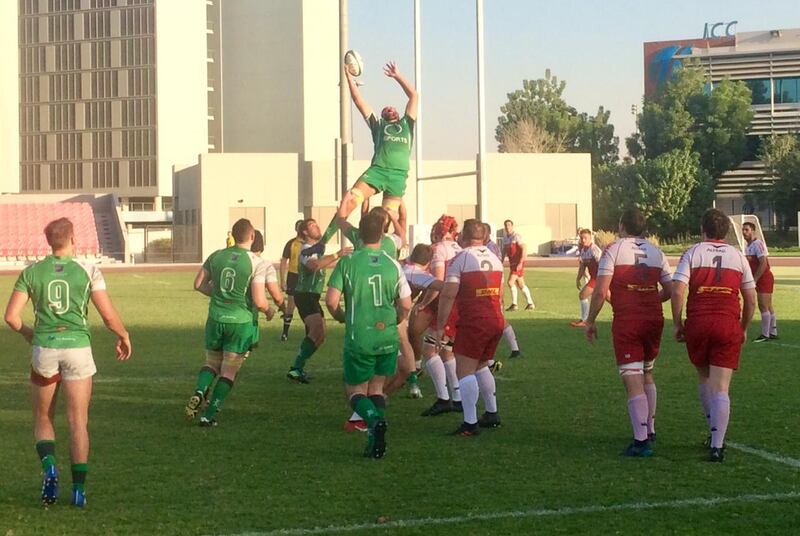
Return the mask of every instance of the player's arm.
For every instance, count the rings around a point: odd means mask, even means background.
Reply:
[[[346,208],[346,204],[343,203],[337,210],[336,215],[336,222],[339,228],[345,236],[351,233],[354,227],[347,219]],[[367,201],[365,198],[365,202]]]
[[[369,120],[369,118],[373,113],[372,109],[366,102],[361,95],[357,85],[353,76],[346,65],[343,66],[352,100],[359,112],[365,120]]]
[[[660,299],[662,303],[668,301],[670,301],[673,287],[672,281],[671,280],[667,281],[661,281]]]
[[[412,301],[410,295],[402,298],[397,298],[395,303],[395,307],[397,312],[397,323],[400,324],[409,317],[412,306]]]
[[[267,298],[265,281],[262,279],[259,280],[253,279],[250,285],[251,298],[254,306],[261,312],[265,314],[267,320],[271,320],[275,312],[271,307]]]
[[[613,275],[598,275],[595,286],[592,294],[589,312],[587,316],[585,332],[590,343],[597,338],[597,329],[595,323],[596,319],[603,307],[606,297],[608,293]]]
[[[743,330],[746,333],[749,324],[753,317],[757,302],[757,294],[755,288],[749,288],[740,290],[743,298],[743,305],[741,318],[740,322]]]
[[[326,268],[342,257],[352,252],[354,248],[346,247],[332,254],[326,255],[320,258],[308,258],[304,263],[307,268],[314,271],[319,271]]]
[[[201,267],[196,276],[194,282],[194,290],[195,290],[205,295],[210,297],[213,292],[213,288],[211,279],[210,274],[205,267]]]
[[[265,285],[266,291],[281,312],[285,312],[285,301],[283,291],[277,282],[267,282]]]
[[[280,288],[284,290],[286,289],[287,271],[289,259],[283,256],[280,261]]]
[[[327,291],[325,300],[326,306],[332,317],[336,320],[341,323],[345,322],[345,314],[341,307],[340,301],[342,292],[337,287],[329,286]]]
[[[579,264],[578,270],[576,278],[576,285],[579,290],[582,287],[581,283],[586,271],[586,264],[581,260]]]
[[[94,305],[103,320],[106,327],[116,335],[118,339],[115,345],[117,360],[125,360],[129,359],[132,353],[132,348],[130,338],[128,333],[112,302],[108,293],[105,289],[92,291],[91,298]]]
[[[675,338],[678,342],[684,342],[685,340],[684,336],[683,313],[684,299],[687,287],[687,284],[682,281],[673,279],[671,293],[671,307],[673,322],[673,331]]]
[[[405,115],[411,119],[416,121],[417,111],[418,95],[415,88],[410,83],[398,70],[395,62],[391,61],[385,65],[384,72],[387,76],[396,80],[408,98],[408,100],[405,111]]]
[[[5,321],[12,330],[22,335],[28,343],[32,343],[33,331],[31,327],[26,325],[22,319],[22,312],[28,300],[28,294],[19,290],[14,290],[8,302],[5,314]]]
[[[758,266],[756,270],[753,274],[753,279],[757,282],[766,271],[768,267],[768,259],[766,255],[761,255],[763,256],[758,257]]]

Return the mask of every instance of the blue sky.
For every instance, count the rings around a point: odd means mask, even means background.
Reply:
[[[567,82],[566,101],[579,110],[594,114],[600,104],[611,110],[611,118],[622,141],[635,127],[630,105],[641,102],[643,90],[643,42],[702,37],[705,22],[738,21],[737,32],[800,27],[800,0],[692,0],[674,0],[667,2],[620,0],[484,0],[485,32],[487,147],[496,152],[494,132],[506,94],[521,87],[523,79],[541,78],[547,68]],[[475,0],[422,0],[423,151],[426,159],[470,158],[477,152],[477,118]],[[360,52],[366,64],[362,93],[375,109],[387,104],[399,106],[404,102],[400,88],[380,72],[381,64],[391,58],[413,82],[413,0],[350,0],[350,46]],[[362,122],[353,122],[356,157],[368,158],[371,154],[370,139]]]

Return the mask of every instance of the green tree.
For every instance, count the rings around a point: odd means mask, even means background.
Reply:
[[[688,149],[698,153],[700,166],[716,179],[726,171],[736,168],[744,159],[746,152],[746,134],[753,116],[750,106],[751,92],[744,82],[724,80],[710,88],[703,71],[695,66],[690,65],[677,71],[674,77],[662,86],[656,94],[645,98],[643,109],[637,120],[638,132],[626,140],[630,155],[635,159],[652,158],[676,149]]]
[[[612,164],[619,159],[619,137],[614,135],[614,126],[609,121],[611,112],[600,106],[596,115],[590,116],[585,113],[580,114],[577,129],[573,152],[587,152],[591,154],[592,166],[594,170],[599,166]]]
[[[505,142],[510,132],[513,133],[515,125],[523,120],[532,123],[537,128],[548,133],[557,152],[566,152],[574,143],[578,122],[577,111],[565,102],[562,95],[566,85],[565,81],[560,81],[547,69],[544,78],[533,80],[523,80],[523,88],[508,94],[508,102],[501,107],[502,115],[498,119],[496,134],[500,152],[509,152]]]
[[[710,205],[713,194],[713,184],[707,172],[700,166],[698,154],[683,148],[670,151],[653,158],[642,159],[630,164],[602,166],[594,185],[594,216],[595,226],[607,229],[615,229],[620,214],[626,207],[638,207],[648,219],[650,229],[666,237],[695,228],[699,219],[699,211]]]
[[[778,221],[778,227],[786,231],[789,226],[797,224],[797,213],[800,209],[800,139],[794,134],[773,135],[765,138],[759,155],[760,159],[764,161],[767,174],[775,180],[772,184],[765,182],[763,187],[753,190],[748,197],[762,207],[770,206],[775,210]]]
[[[567,82],[554,77],[548,68],[543,79],[523,80],[523,88],[508,94],[508,102],[502,106],[495,133],[499,152],[590,152],[593,169],[600,165],[617,162],[619,138],[614,135],[614,126],[609,122],[611,113],[600,106],[595,116],[579,112],[567,103],[562,96]]]

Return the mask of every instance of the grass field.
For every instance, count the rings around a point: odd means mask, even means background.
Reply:
[[[277,343],[280,325],[276,320],[262,328],[262,346],[246,364],[214,430],[186,424],[181,411],[203,361],[202,338],[206,301],[191,289],[192,273],[107,274],[110,291],[131,332],[135,354],[128,364],[114,361],[111,336],[96,328],[94,346],[98,367],[91,416],[92,449],[87,489],[89,504],[83,512],[61,503],[46,511],[38,504],[40,466],[33,448],[27,377],[29,352],[22,339],[6,329],[0,332],[3,354],[0,364],[0,460],[0,535],[111,534],[267,534],[366,533],[378,529],[395,534],[574,534],[578,533],[723,534],[796,534],[800,513],[800,451],[798,373],[800,362],[800,270],[777,267],[775,303],[782,340],[744,348],[740,371],[734,376],[728,458],[724,464],[709,464],[702,444],[707,432],[697,399],[695,375],[682,347],[666,336],[656,370],[659,393],[656,453],[652,459],[629,459],[618,456],[631,437],[623,390],[610,353],[609,311],[603,311],[600,341],[589,347],[580,331],[567,326],[578,310],[573,269],[528,270],[527,277],[537,303],[536,312],[511,314],[525,358],[506,362],[496,381],[503,426],[471,439],[447,436],[461,420],[455,414],[425,419],[418,415],[433,400],[429,378],[421,379],[426,400],[389,399],[389,449],[383,461],[361,458],[365,436],[345,433],[341,427],[349,412],[343,399],[340,365],[343,328],[329,321],[329,340],[309,363],[312,385],[289,384],[284,376],[301,338],[301,325],[296,317],[289,343]],[[62,473],[62,499],[69,486],[67,434],[62,412],[58,422],[57,455]],[[7,296],[15,278],[1,277],[2,295]],[[500,357],[509,352],[501,342]]]

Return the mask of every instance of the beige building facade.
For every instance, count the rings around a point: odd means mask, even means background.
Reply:
[[[278,261],[284,244],[293,234],[294,221],[304,217],[314,217],[325,227],[338,204],[332,171],[333,162],[315,162],[303,166],[298,154],[201,154],[196,164],[175,168],[175,213],[174,242],[177,260],[186,262],[199,261],[224,245],[227,232],[236,219],[247,216],[259,230],[265,231],[266,243],[265,257],[273,261]],[[530,254],[547,254],[550,250],[550,241],[574,238],[578,227],[592,227],[591,167],[589,154],[491,154],[487,156],[488,194],[488,221],[495,231],[500,230],[505,219],[513,219],[516,228],[525,238]],[[452,214],[460,221],[477,214],[476,177],[472,175],[430,180],[423,185],[424,225],[412,231],[418,241],[427,242],[431,225],[442,214]],[[475,170],[475,161],[425,161],[425,169],[428,176],[461,175]],[[417,218],[413,161],[405,200],[411,223]],[[354,161],[350,167],[354,170],[367,169],[368,161]],[[353,215],[353,223],[357,223],[358,215]],[[357,172],[350,182],[358,178]]]

